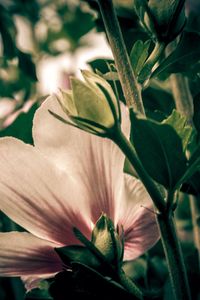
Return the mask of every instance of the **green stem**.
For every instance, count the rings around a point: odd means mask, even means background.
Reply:
[[[153,200],[155,205],[159,212],[165,211],[165,209],[166,205],[162,195],[154,181],[152,180],[142,165],[133,146],[121,131],[120,128],[117,133],[113,138],[113,140],[118,146],[126,156],[129,161],[135,170],[141,180],[146,188],[149,194]]]
[[[167,210],[167,205],[154,181],[152,180],[143,167],[132,144],[131,144],[120,130],[119,130],[117,135],[113,137],[113,140],[119,147],[126,156],[136,171],[138,175],[152,199],[155,205],[159,212],[157,219],[160,230],[162,242],[163,244],[169,271],[171,284],[173,288],[174,300],[190,300],[189,288],[183,260],[182,255],[181,249],[177,238],[175,225],[173,220],[173,216],[169,215],[169,210]]]
[[[163,246],[166,258],[171,283],[174,297],[174,300],[191,300],[189,287],[185,268],[181,248],[179,242],[177,238],[176,229],[173,216],[166,214],[158,214],[157,219],[161,235],[161,239]]]
[[[188,80],[187,78],[182,76],[182,74],[171,74],[170,76],[170,80],[172,91],[172,93],[174,97],[176,109],[184,116],[187,118],[189,123],[193,125],[193,120],[192,122],[194,110],[193,103],[193,98],[190,91],[189,87]]]
[[[131,108],[131,107],[136,111],[140,112],[144,115],[145,113],[141,96],[141,92],[140,87],[138,84],[132,68],[125,44],[123,38],[122,33],[118,21],[113,5],[112,0],[98,0],[98,2],[103,20],[108,38],[115,62],[122,88],[128,107]]]
[[[188,79],[181,74],[171,74],[170,77],[170,81],[172,92],[174,98],[176,109],[184,116],[188,119],[189,123],[194,123],[192,122],[194,110],[193,102],[193,98],[190,91]],[[176,42],[173,42],[167,47],[166,52],[167,56],[169,54],[176,49]]]
[[[117,279],[119,279],[119,283],[129,292],[136,297],[141,300],[143,300],[143,295],[141,291],[134,283],[130,278],[126,276],[125,272],[121,269],[118,274],[119,278]]]
[[[157,42],[152,52],[146,61],[144,66],[142,70],[139,75],[139,82],[142,83],[143,83],[148,80],[151,74],[152,70],[152,69],[156,63],[158,61],[166,46],[165,43],[159,43]]]

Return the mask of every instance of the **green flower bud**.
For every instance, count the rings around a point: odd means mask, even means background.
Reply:
[[[185,0],[159,0],[161,1],[155,0],[134,0],[135,8],[137,14],[146,30],[160,42],[168,43],[174,39],[180,34],[183,29],[186,22],[185,12],[184,8]]]
[[[82,74],[85,81],[82,81],[76,78],[71,78],[72,91],[62,91],[56,96],[63,110],[71,119],[76,126],[92,133],[102,135],[106,135],[109,129],[113,128],[120,119],[120,115],[119,106],[117,100],[113,91],[110,85],[101,77],[94,73],[84,70]]]
[[[97,247],[110,263],[119,263],[123,258],[123,246],[119,236],[117,232],[114,227],[113,222],[104,214],[102,214],[95,226],[92,233],[92,240],[91,238],[92,243]]]
[[[161,1],[153,0],[149,0],[148,5],[150,12],[151,15],[154,22],[154,26],[157,32],[160,41],[165,41],[169,42],[177,37],[177,36],[182,30],[184,26],[186,21],[184,9],[184,2],[186,1],[174,0],[159,0]]]

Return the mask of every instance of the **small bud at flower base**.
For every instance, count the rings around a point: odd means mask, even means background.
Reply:
[[[114,263],[122,261],[123,251],[122,243],[118,234],[114,227],[113,222],[104,214],[102,214],[95,226],[92,233],[92,238],[91,240],[93,244],[97,247],[110,263]]]

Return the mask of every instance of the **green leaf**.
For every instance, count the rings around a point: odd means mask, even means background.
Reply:
[[[27,113],[21,113],[13,123],[8,127],[3,130],[0,131],[0,137],[9,136],[15,137],[19,139],[20,139],[26,143],[34,144],[33,143],[32,134],[32,123],[35,112],[38,107],[38,105],[36,102]]]
[[[196,32],[189,32],[185,31],[183,34],[181,39],[176,49],[163,61],[161,63],[157,69],[153,72],[152,77],[154,77],[165,73],[169,74],[174,73],[181,73],[179,72],[187,73],[192,70],[197,62],[200,60],[200,34]]]
[[[145,11],[147,7],[147,1],[145,0],[134,0],[134,7],[136,12],[140,17],[141,18],[142,18]]]
[[[138,299],[131,295],[119,284],[110,278],[107,278],[103,276],[102,275],[91,268],[85,265],[79,263],[75,263],[74,265],[73,263],[73,271],[75,272],[76,280],[80,282],[85,286],[89,285],[91,290],[95,297],[96,294],[97,299],[108,299],[112,299],[115,297],[122,299],[128,299],[126,300],[133,299]]]
[[[187,125],[187,118],[181,115],[178,111],[174,110],[173,110],[172,114],[166,119],[163,122],[163,124],[167,124],[173,127],[174,129],[181,139],[183,148],[183,151],[185,151],[189,142],[193,131],[191,126]]]
[[[148,40],[144,42],[141,40],[139,40],[134,43],[134,44],[130,54],[130,58],[133,69],[134,70],[136,75],[138,75],[142,68],[145,62],[148,57],[149,53],[149,49],[151,41],[152,40]]]
[[[31,55],[18,50],[18,53],[19,67],[32,81],[36,81],[38,80],[37,78],[36,69],[35,65],[32,60]]]
[[[108,262],[106,258],[96,246],[90,241],[76,228],[74,228],[74,233],[77,238],[98,258],[102,265],[103,266],[107,269],[108,272],[112,274],[114,270],[113,271],[113,266]]]
[[[101,74],[99,71],[99,75],[101,75],[105,80],[112,81],[119,81],[119,76],[117,72],[111,71],[109,72],[108,72],[104,74]]]
[[[110,59],[105,59],[101,58],[103,59],[96,59],[89,61],[88,62],[88,63],[95,73],[96,69],[97,70],[101,72],[103,74],[108,73],[106,72],[110,72],[109,66],[110,64],[114,64],[114,61]]]
[[[91,267],[96,268],[100,266],[100,263],[98,259],[89,249],[85,247],[80,245],[74,245],[76,246],[71,245],[73,246],[67,246],[59,248],[55,248],[56,253],[57,252],[61,259],[66,265],[71,266],[73,262],[77,262],[85,264]]]
[[[181,191],[183,191],[185,193],[195,195],[195,196],[200,195],[200,171],[197,171],[184,182],[183,183],[181,187]]]
[[[134,8],[137,15],[145,30],[150,36],[154,36],[154,38],[157,34],[155,31],[154,24],[149,8],[146,0],[135,0],[134,3]]]
[[[56,275],[50,287],[50,293],[53,297],[54,300],[77,299],[97,300],[108,299],[122,299],[133,300],[136,298],[131,295],[120,285],[109,277],[105,277],[100,274],[93,269],[83,264],[77,263],[73,263],[72,271],[65,271],[60,273]]]
[[[137,152],[138,156],[146,170],[152,178],[169,189],[173,189],[180,178],[184,173],[186,169],[186,158],[183,151],[182,142],[180,138],[174,129],[170,125],[166,124],[159,123],[152,120],[148,119],[137,118],[134,114],[131,114],[131,140]]]
[[[198,146],[196,150],[191,157],[188,162],[187,168],[184,173],[181,177],[177,183],[177,189],[183,183],[189,181],[195,174],[196,173],[200,170],[200,146]],[[195,190],[195,184],[199,184],[199,179],[195,178],[196,176],[192,179],[194,179],[194,184],[193,186]]]
[[[149,87],[143,91],[142,96],[146,113],[149,118],[159,122],[161,121],[171,114],[172,111],[175,107],[174,103],[174,99],[172,98],[171,93],[168,92],[167,88],[162,82],[155,80],[155,86],[156,87],[152,86]],[[150,84],[153,85],[154,81]]]

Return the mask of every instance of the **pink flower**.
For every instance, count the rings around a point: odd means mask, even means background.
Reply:
[[[157,240],[159,235],[154,215],[149,209],[153,206],[150,198],[139,180],[123,173],[124,156],[114,143],[108,139],[104,139],[64,124],[48,113],[48,109],[66,118],[54,96],[50,96],[36,112],[33,127],[33,134],[35,146],[28,145],[14,138],[0,138],[0,209],[15,222],[24,228],[29,232],[16,232],[0,233],[0,275],[5,276],[21,276],[25,281],[33,283],[38,278],[48,278],[62,270],[62,263],[54,248],[80,243],[73,234],[73,227],[77,227],[89,240],[93,226],[103,212],[117,224],[123,225],[125,237],[125,245],[124,260],[134,259],[149,249]],[[123,108],[123,131],[129,134],[129,124],[127,112]]]
[[[14,110],[16,105],[16,101],[10,98],[4,98],[0,100],[0,120],[4,119],[11,114]]]

